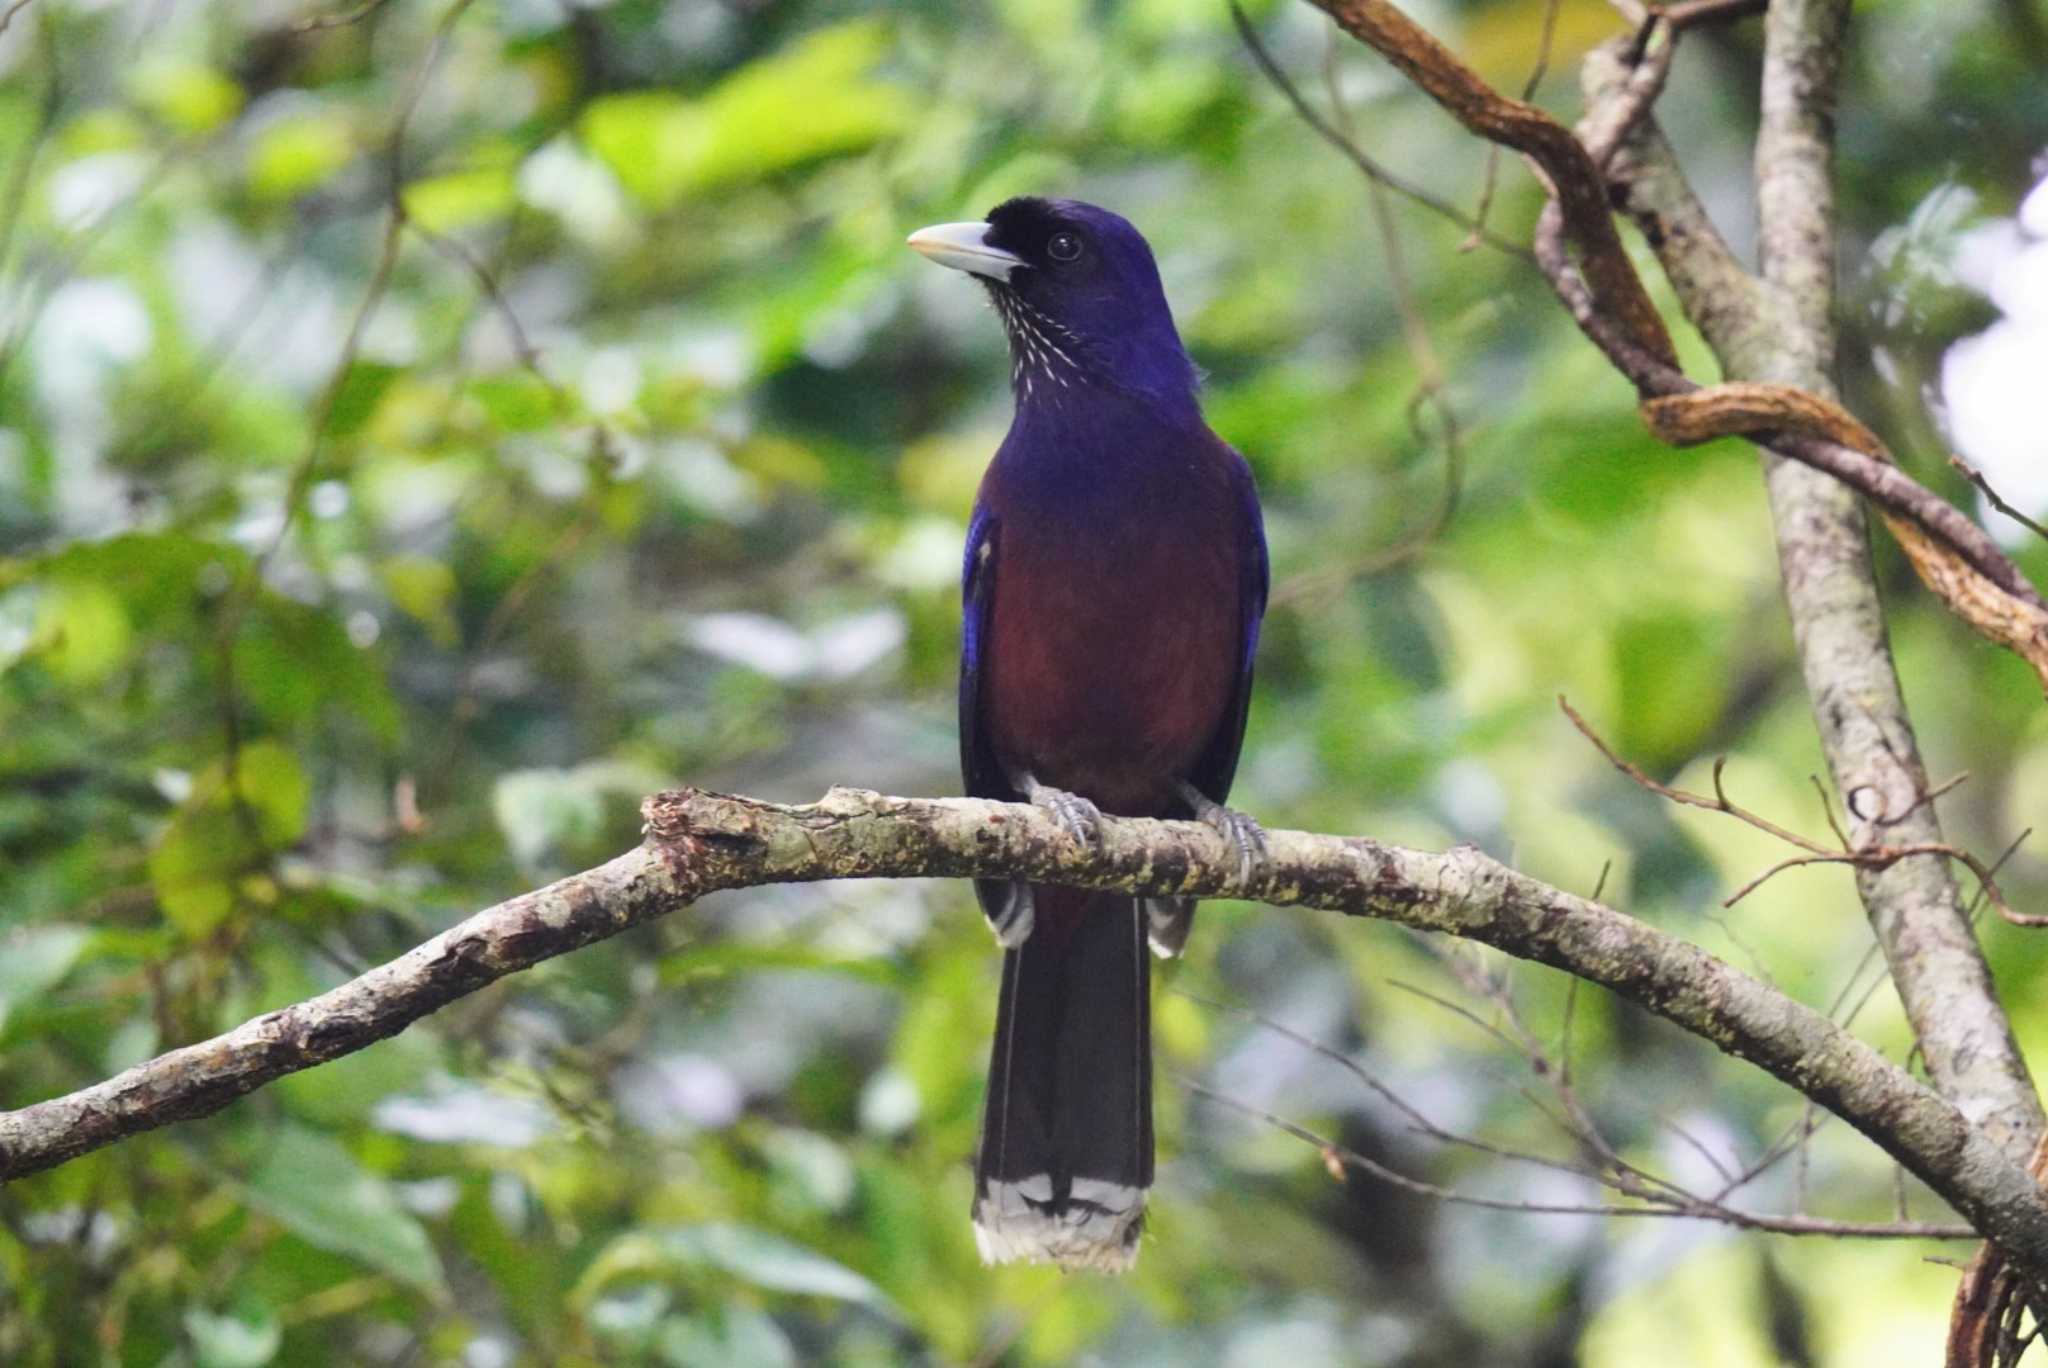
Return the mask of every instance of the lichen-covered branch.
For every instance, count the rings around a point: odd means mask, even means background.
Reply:
[[[1876,440],[1844,425],[1831,386],[1833,271],[1831,162],[1832,76],[1848,7],[1833,0],[1780,0],[1767,11],[1766,109],[1758,155],[1766,278],[1744,273],[1708,220],[1653,120],[1641,120],[1625,137],[1610,168],[1617,203],[1632,216],[1657,254],[1685,309],[1733,380],[1760,383],[1726,391],[1731,411],[1718,416],[1725,431],[1751,430],[1736,399],[1792,388],[1816,396],[1808,419],[1780,410],[1780,432],[1825,432],[1854,448]],[[1931,805],[1917,802],[1927,782],[1889,650],[1861,506],[1851,488],[1807,465],[1767,457],[1767,475],[1788,605],[1823,746],[1836,784],[1865,836],[1904,844],[1940,843],[1940,825]],[[1859,888],[1938,1087],[2022,1160],[2043,1130],[2041,1108],[1965,914],[1955,877],[1938,859],[1914,859],[1859,876]],[[1611,46],[1589,56],[1584,73],[1589,112],[1626,96],[1626,66]]]
[[[1751,349],[1776,349],[1800,321],[1789,312],[1786,290],[1752,278],[1734,258],[1684,185],[1665,147],[1662,160],[1631,158],[1628,143],[1662,138],[1638,133],[1668,71],[1677,33],[1687,25],[1752,9],[1715,0],[1645,14],[1642,34],[1597,48],[1586,60],[1587,109],[1576,136],[1543,110],[1497,92],[1387,0],[1311,0],[1354,37],[1369,45],[1475,134],[1526,154],[1546,179],[1552,198],[1535,229],[1536,260],[1573,317],[1645,399],[1690,400],[1701,388],[1679,370],[1665,329],[1611,223],[1611,195],[1627,195],[1638,178],[1650,179],[1637,203],[1660,198],[1669,212],[1636,217],[1708,337],[1739,338]],[[2048,693],[2048,602],[1982,527],[1892,463],[1881,443],[1845,440],[1843,414],[1824,390],[1779,383],[1781,406],[1794,413],[1831,408],[1823,425],[1739,429],[1771,451],[1842,481],[1878,504],[1925,584],[1970,627],[2029,661]],[[1821,274],[1789,247],[1814,240],[1814,215],[1831,218],[1831,201],[1801,198],[1812,183],[1812,148],[1805,145],[1762,192],[1787,215],[1782,256],[1807,292],[1832,269],[1832,249]],[[1795,105],[1794,91],[1832,90],[1831,60],[1797,63],[1779,107]],[[1267,67],[1306,120],[1321,124],[1273,67]]]
[[[1617,201],[1645,232],[1689,314],[1732,375],[1799,386],[1826,398],[1833,355],[1833,79],[1848,7],[1833,0],[1780,0],[1770,8],[1758,157],[1763,282],[1749,277],[1722,245],[1653,121],[1637,124],[1611,168]],[[1860,509],[1847,489],[1785,463],[1766,468],[1791,609],[1831,771],[1845,796],[1863,784],[1886,797],[1926,782],[1885,640]],[[2048,1174],[2048,1148],[2040,1105],[1949,873],[1926,860],[1859,879],[1863,899],[1938,1087],[1984,1125],[2010,1156],[2028,1155],[2031,1172]],[[1886,520],[1924,582],[1974,627],[2029,659],[2046,683],[2039,596],[1966,573],[1893,515]],[[1957,1293],[1947,1359],[1952,1368],[1975,1368],[2016,1358],[2022,1340],[2010,1333],[2031,1289],[1992,1245],[1972,1262]],[[1589,108],[1624,98],[1626,74],[1613,47],[1589,57],[1584,76]],[[1940,836],[1930,804],[1907,814],[1916,835]]]
[[[842,878],[1007,876],[1150,893],[1244,897],[1382,919],[1468,938],[1596,982],[1773,1074],[1858,1128],[2019,1260],[2048,1270],[2048,1206],[2025,1171],[1956,1108],[1820,1014],[1689,944],[1612,909],[1513,872],[1470,846],[1432,854],[1360,839],[1284,831],[1269,832],[1270,865],[1248,885],[1239,881],[1237,853],[1202,823],[1106,818],[1098,849],[1079,848],[1049,816],[1028,806],[969,799],[908,799],[837,788],[816,804],[789,806],[684,789],[647,801],[648,843],[608,863],[481,912],[406,954],[314,999],[262,1016],[211,1041],[174,1051],[82,1091],[0,1115],[0,1180],[18,1178],[148,1129],[209,1113],[275,1079],[365,1047],[491,981],[681,907],[714,890]]]
[[[1973,627],[2030,659],[2048,687],[2048,604],[1981,528],[1885,459],[1882,446],[1833,401],[1833,85],[1848,8],[1846,0],[1779,0],[1767,9],[1764,108],[1757,155],[1765,278],[1744,271],[1697,203],[1646,109],[1657,87],[1627,60],[1636,44],[1612,43],[1587,58],[1585,145],[1562,148],[1550,116],[1496,92],[1385,0],[1313,0],[1478,135],[1527,151],[1551,177],[1554,199],[1537,226],[1537,260],[1571,314],[1649,401],[1649,420],[1695,441],[1710,429],[1749,433],[1768,446],[1767,472],[1785,586],[1806,679],[1834,779],[1864,838],[1917,847],[1943,844],[1890,654],[1858,491],[1872,498],[1905,529],[1900,539],[1926,582]],[[1932,857],[1859,872],[1859,887],[1939,1086],[2020,1158],[2043,1131],[2043,1114],[1946,864]],[[1589,220],[1614,201],[1633,215],[1731,380],[1756,382],[1739,390],[1703,391],[1672,364],[1664,327],[1641,324],[1632,264]],[[1669,48],[1648,45],[1636,57],[1662,65]],[[1755,401],[1766,400],[1770,426],[1759,426]]]
[[[366,1048],[453,1001],[510,974],[610,936],[690,902],[699,891],[644,846],[602,865],[478,913],[401,956],[321,995],[259,1017],[203,1043],[168,1052],[97,1085],[12,1112],[0,1113],[0,1183],[46,1169],[134,1134],[215,1112],[234,1100],[279,1078]]]

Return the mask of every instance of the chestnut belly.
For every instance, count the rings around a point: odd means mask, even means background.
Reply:
[[[1239,670],[1240,622],[1236,576],[1221,557],[1202,556],[1147,569],[1034,565],[1024,556],[1002,563],[991,608],[983,707],[996,757],[1011,772],[1028,771],[1042,783],[1079,793],[1108,812],[1146,816],[1176,809],[1175,784],[1187,775],[1226,718]]]

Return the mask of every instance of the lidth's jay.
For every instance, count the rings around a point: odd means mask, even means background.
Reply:
[[[1203,819],[1235,842],[1245,873],[1266,857],[1257,824],[1224,806],[1239,757],[1269,576],[1261,513],[1246,461],[1206,426],[1197,400],[1198,374],[1179,339],[1147,241],[1119,215],[1081,202],[1019,197],[996,207],[985,222],[940,225],[912,234],[908,245],[939,264],[970,272],[986,286],[1009,337],[1015,417],[983,480],[969,530],[963,573],[964,626],[959,696],[961,758],[968,793],[1046,808],[1077,841],[1095,842],[1099,814]],[[1148,943],[1162,957],[1180,953],[1192,925],[1192,902],[983,879],[976,892],[1005,956],[972,1212],[985,1261],[1049,1261],[1070,1267],[1123,1270],[1134,1262],[1153,1170]]]

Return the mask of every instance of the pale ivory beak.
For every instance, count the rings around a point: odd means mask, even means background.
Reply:
[[[985,242],[989,225],[982,222],[961,222],[926,227],[910,235],[906,242],[908,246],[938,264],[1006,282],[1012,269],[1026,264],[1020,257]]]

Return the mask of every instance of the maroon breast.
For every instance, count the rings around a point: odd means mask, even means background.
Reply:
[[[1235,530],[1226,501],[1182,499],[1173,518],[1131,517],[1113,538],[1078,534],[1064,518],[1008,518],[999,526],[983,703],[996,753],[1007,767],[1028,770],[1042,782],[1086,796],[1107,811],[1139,816],[1166,811],[1174,790],[1223,720],[1238,676],[1241,626]]]

